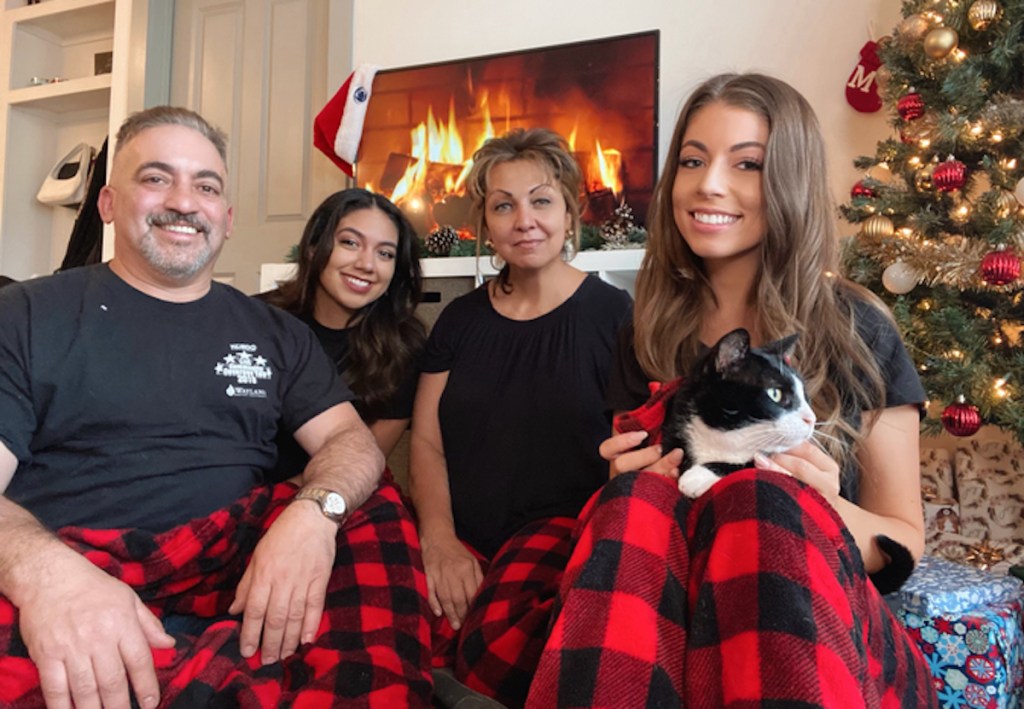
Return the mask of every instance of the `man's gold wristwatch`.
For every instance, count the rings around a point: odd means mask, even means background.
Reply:
[[[317,502],[323,515],[340,525],[347,519],[348,511],[346,501],[340,493],[332,490],[321,488],[304,488],[299,490],[294,499],[299,500],[312,500]]]

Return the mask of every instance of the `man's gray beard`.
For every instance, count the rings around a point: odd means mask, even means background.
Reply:
[[[214,256],[212,251],[207,233],[203,232],[203,241],[199,250],[194,250],[193,246],[182,248],[172,246],[165,249],[161,249],[152,233],[148,231],[141,241],[141,252],[148,263],[164,275],[174,280],[184,280],[193,277],[207,265]]]

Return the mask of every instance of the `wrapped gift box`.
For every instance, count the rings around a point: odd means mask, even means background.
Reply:
[[[1024,583],[1012,576],[1002,576],[931,557],[924,557],[908,583],[896,594],[898,619],[921,650],[929,665],[941,707],[1000,709],[1020,707],[1024,698]]]
[[[924,556],[920,561],[914,572],[899,592],[899,602],[902,607],[922,617],[962,613],[988,605],[1009,602],[1022,597],[1024,582],[1015,576],[999,575],[932,556]]]
[[[1020,708],[1024,692],[1024,660],[1021,621],[1022,601],[1018,599],[1009,603],[991,605],[959,616],[947,615],[925,617],[903,609],[897,610],[897,617],[921,650],[929,666],[941,707],[975,707],[989,709]]]

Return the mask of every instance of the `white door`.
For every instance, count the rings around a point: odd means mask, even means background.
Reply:
[[[228,134],[229,195],[234,205],[234,230],[217,263],[217,277],[248,293],[257,292],[260,263],[281,261],[299,239],[307,217],[326,194],[345,186],[344,175],[312,147],[312,121],[327,98],[329,8],[325,0],[176,0],[171,79],[171,103],[193,108]]]

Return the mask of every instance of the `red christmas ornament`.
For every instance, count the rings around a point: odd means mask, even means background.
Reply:
[[[963,162],[951,158],[941,163],[935,167],[932,177],[933,187],[939,191],[948,192],[960,189],[964,186],[966,179],[966,166]]]
[[[980,411],[974,406],[966,403],[961,395],[958,401],[946,407],[941,416],[942,423],[946,431],[955,436],[966,437],[974,435],[980,429],[981,423]]]
[[[865,185],[864,181],[862,180],[855,183],[851,189],[851,197],[854,198],[860,197],[869,198],[875,198],[877,195],[874,189]]]
[[[1018,256],[1012,251],[1001,248],[986,255],[983,259],[980,268],[982,279],[990,285],[1001,286],[1015,281],[1021,275],[1021,262]]]
[[[901,97],[897,103],[897,112],[904,120],[911,121],[921,117],[925,112],[925,104],[923,99],[919,93],[910,93]]]

